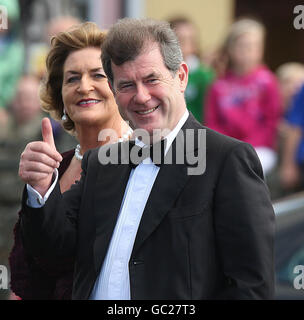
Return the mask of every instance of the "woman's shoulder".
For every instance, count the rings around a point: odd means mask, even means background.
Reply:
[[[59,177],[65,172],[70,164],[75,152],[75,150],[73,149],[66,151],[62,153],[61,153],[63,160],[62,160],[58,169],[59,175]]]
[[[73,149],[66,151],[61,153],[61,154],[64,160],[65,159],[72,159],[73,156],[75,152],[75,149]]]

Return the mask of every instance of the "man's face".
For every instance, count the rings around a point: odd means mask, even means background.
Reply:
[[[113,87],[115,94],[116,101],[119,107],[119,111],[124,119],[129,121],[133,128],[142,128],[149,132],[150,137],[153,133],[153,129],[173,129],[183,114],[186,108],[184,97],[184,92],[187,84],[188,76],[188,68],[184,62],[174,76],[165,65],[157,43],[151,43],[135,60],[126,62],[119,66],[112,63],[112,68],[114,79]]]

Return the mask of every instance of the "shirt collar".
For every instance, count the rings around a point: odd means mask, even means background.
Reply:
[[[166,147],[165,154],[167,153],[177,135],[180,130],[188,118],[189,114],[188,110],[186,109],[183,115],[178,122],[174,129],[165,137],[167,141],[166,142]]]
[[[167,140],[166,143],[166,147],[165,154],[167,153],[177,135],[180,130],[188,118],[189,114],[189,111],[186,109],[183,115],[180,119],[177,124],[174,128],[165,138]],[[135,141],[136,145],[138,145],[142,147],[145,145],[143,142],[136,138]]]

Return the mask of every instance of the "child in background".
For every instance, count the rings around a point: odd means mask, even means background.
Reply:
[[[299,63],[295,62],[288,62],[283,64],[277,68],[276,73],[279,83],[283,113],[285,114],[288,110],[292,104],[292,100],[304,82],[304,64]]]
[[[285,144],[285,139],[289,132],[289,126],[286,117],[288,114],[295,98],[295,96],[299,91],[301,87],[304,83],[304,64],[299,63],[295,62],[288,62],[283,64],[277,68],[276,73],[279,83],[279,87],[281,96],[282,110],[285,117],[282,118],[279,127],[279,140],[280,146]]]
[[[187,108],[191,111],[194,116],[200,123],[204,123],[204,111],[203,113],[205,96],[208,88],[214,77],[213,71],[202,64],[200,57],[197,32],[197,29],[193,22],[184,17],[179,17],[169,20],[169,22],[171,27],[176,33],[179,40],[184,60],[187,64],[189,68],[188,84],[185,93],[185,97],[187,104]]]
[[[276,144],[277,142],[277,131],[281,113],[281,105],[278,85],[275,76],[266,66],[262,64],[264,47],[265,33],[264,26],[256,20],[244,18],[235,22],[231,27],[223,47],[223,61],[225,65],[224,73],[211,87],[208,95],[206,107],[207,111],[206,118],[207,126],[215,130],[227,135],[249,143],[254,147],[260,159],[265,176],[275,167],[277,160]]]
[[[284,128],[282,141],[281,160],[280,168],[279,172],[281,185],[284,191],[290,193],[303,190],[304,184],[304,107],[304,86],[302,82],[301,88],[297,91],[295,95],[291,100],[291,104],[286,113],[284,119]]]
[[[302,134],[302,129],[295,125],[289,122],[295,118],[296,122],[301,118],[298,112],[293,110],[297,101],[300,103],[300,110],[303,107],[302,98],[297,96],[300,89],[304,82],[304,65],[296,62],[288,62],[281,65],[277,68],[276,73],[279,83],[279,87],[281,96],[282,110],[284,115],[279,123],[278,138],[278,144],[279,164],[278,169],[272,177],[273,182],[269,183],[272,185],[271,189],[274,198],[279,198],[297,191],[303,187],[303,174],[301,174],[301,165],[302,159],[298,155],[299,148]]]

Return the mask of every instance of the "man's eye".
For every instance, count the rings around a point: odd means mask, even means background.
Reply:
[[[120,90],[125,90],[129,89],[133,87],[133,84],[131,83],[127,83],[122,85],[121,85],[119,89]]]
[[[158,79],[152,78],[153,79],[149,79],[148,78],[147,83],[153,84],[156,83]]]

